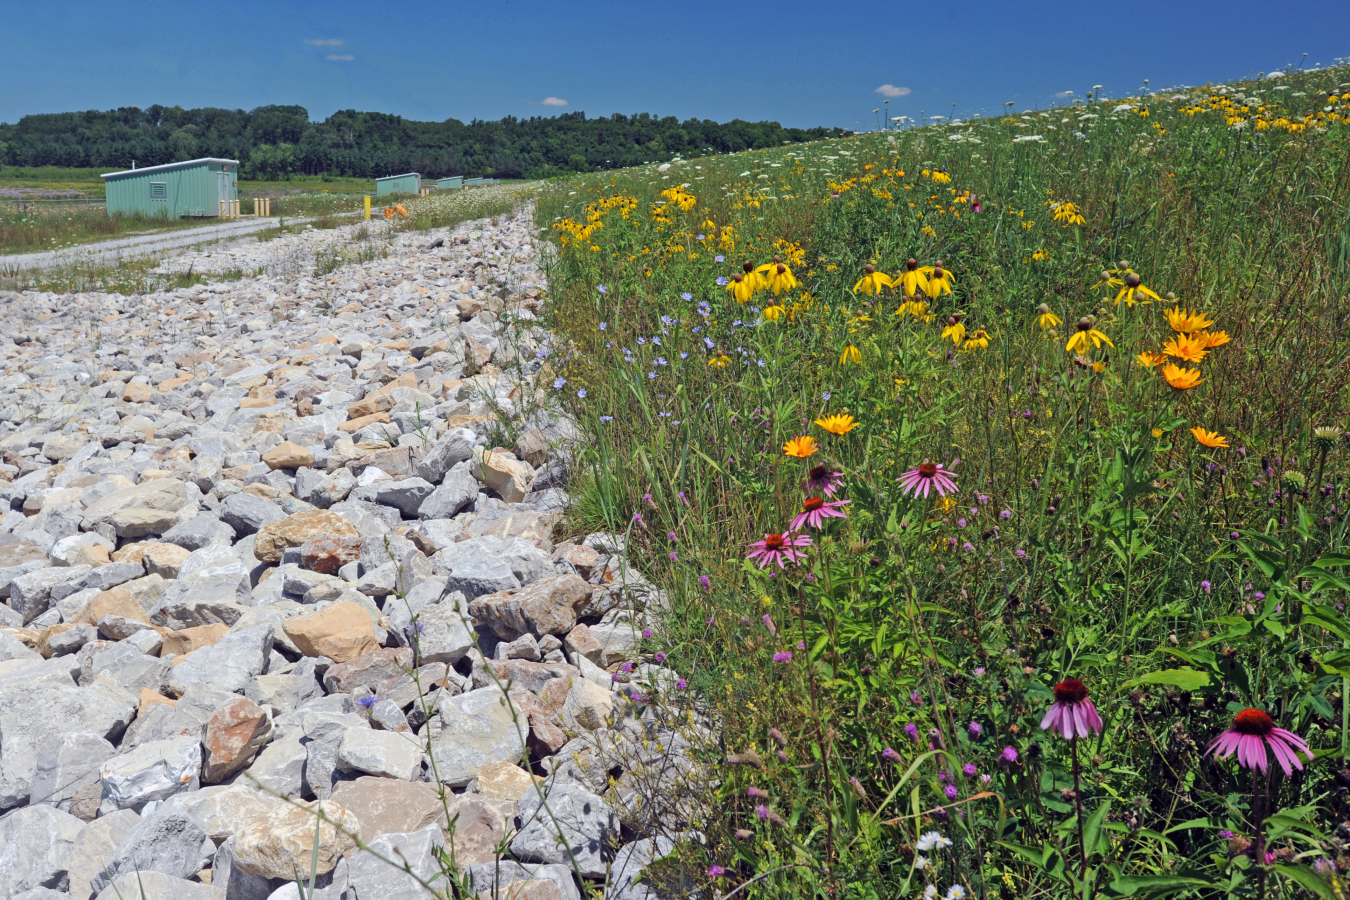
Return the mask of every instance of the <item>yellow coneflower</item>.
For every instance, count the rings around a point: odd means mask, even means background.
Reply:
[[[974,350],[987,348],[990,342],[990,338],[986,331],[979,329],[975,331],[962,343],[960,348],[962,352],[968,352]]]
[[[1178,333],[1191,334],[1207,329],[1215,323],[1199,311],[1194,313],[1177,307],[1166,311],[1166,316],[1169,326]]]
[[[883,288],[895,286],[893,280],[883,272],[878,272],[873,265],[868,264],[865,268],[865,274],[854,286],[854,293],[859,292],[869,295],[879,294]]]
[[[1216,432],[1208,431],[1200,427],[1194,427],[1189,430],[1195,438],[1197,442],[1206,447],[1212,449],[1225,448],[1229,446],[1227,439]]]
[[[1062,324],[1062,320],[1052,312],[1049,306],[1043,303],[1039,306],[1037,322],[1042,329],[1048,331]]]
[[[1091,367],[1095,373],[1099,374],[1105,370],[1106,366],[1106,362],[1098,360],[1091,363]]]
[[[709,366],[717,368],[725,368],[730,361],[729,357],[723,355],[719,355],[709,360]]]
[[[1073,203],[1065,201],[1054,205],[1054,221],[1070,225],[1085,225],[1085,219],[1081,214],[1078,208]]]
[[[1179,390],[1189,390],[1205,380],[1200,377],[1200,370],[1183,368],[1172,363],[1167,363],[1162,369],[1163,376],[1170,386]]]
[[[913,300],[901,304],[897,311],[897,315],[906,313],[926,322],[929,322],[935,317],[928,312],[928,305],[926,301],[920,300]]]
[[[1160,302],[1162,298],[1154,292],[1143,285],[1140,276],[1135,273],[1129,273],[1124,280],[1124,284],[1115,299],[1116,306],[1123,300],[1130,308],[1137,302],[1149,302],[1139,299],[1143,297],[1148,297]]]
[[[1230,338],[1225,331],[1220,330],[1216,332],[1200,332],[1192,336],[1194,340],[1201,343],[1207,350],[1221,346],[1230,342]]]
[[[780,305],[770,305],[763,310],[761,315],[765,321],[776,322],[780,320],[786,313],[785,309]]]
[[[965,336],[966,330],[964,324],[955,316],[949,316],[945,327],[941,335],[942,340],[950,339],[954,344],[959,346]]]
[[[762,276],[765,280],[768,288],[777,296],[784,292],[800,286],[800,282],[796,279],[790,269],[784,264],[780,262],[774,264],[773,270]]]
[[[1179,334],[1165,344],[1163,349],[1165,354],[1188,362],[1200,364],[1207,352],[1203,343],[1184,334]]]
[[[914,298],[918,289],[927,292],[928,286],[927,279],[924,273],[919,267],[918,261],[910,257],[906,262],[906,271],[898,277],[898,283],[908,298]]]
[[[809,457],[817,451],[818,445],[814,438],[810,436],[801,436],[788,440],[784,447],[784,451],[787,456],[804,459]]]
[[[1150,351],[1146,351],[1136,355],[1136,359],[1140,365],[1146,368],[1151,368],[1159,366],[1166,362],[1167,358],[1166,354],[1158,353],[1154,353]]]
[[[849,345],[844,348],[839,359],[839,365],[844,365],[848,363],[861,364],[861,354],[857,347]]]
[[[924,289],[930,299],[936,299],[943,293],[951,296],[953,279],[950,272],[943,269],[941,260],[937,260],[934,266],[921,268],[928,279]]]
[[[945,185],[951,182],[951,177],[945,172],[935,170],[931,174],[931,178],[934,182]]]
[[[743,304],[750,300],[755,294],[757,287],[757,280],[753,274],[748,276],[742,273],[735,273],[732,280],[727,286],[727,290],[732,293],[734,299]]]
[[[830,433],[841,436],[860,426],[850,414],[838,414],[815,420],[815,424]]]
[[[1114,348],[1113,344],[1105,334],[1094,328],[1091,320],[1085,317],[1079,321],[1075,332],[1070,338],[1066,346],[1066,351],[1087,353],[1089,341],[1098,348],[1104,343]]]

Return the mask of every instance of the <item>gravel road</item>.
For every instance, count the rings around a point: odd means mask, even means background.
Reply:
[[[53,251],[0,256],[0,270],[20,270],[52,268],[68,264],[99,263],[112,263],[134,258],[151,257],[163,252],[202,243],[239,237],[280,226],[279,217],[234,220],[227,223],[203,226],[184,231],[144,235],[95,243]],[[304,223],[310,219],[292,219],[292,223]]]

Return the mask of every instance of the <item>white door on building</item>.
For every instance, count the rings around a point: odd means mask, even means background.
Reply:
[[[227,201],[231,199],[229,189],[230,185],[228,173],[222,172],[218,172],[218,201]]]

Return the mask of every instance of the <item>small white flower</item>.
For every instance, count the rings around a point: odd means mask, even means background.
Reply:
[[[969,896],[964,886],[957,884],[953,884],[948,890],[945,900],[965,900]]]
[[[930,864],[928,859],[923,856],[915,856],[915,866],[916,870],[923,870],[929,867]]]
[[[938,890],[937,886],[933,884],[929,884],[925,888],[922,896],[927,900],[935,900],[938,894]]]
[[[936,831],[929,831],[921,836],[917,843],[917,849],[922,852],[927,852],[933,849],[944,849],[950,846],[952,842]]]

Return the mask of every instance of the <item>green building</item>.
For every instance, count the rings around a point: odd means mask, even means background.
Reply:
[[[419,173],[409,173],[404,175],[390,176],[375,179],[377,187],[376,196],[398,193],[420,194],[421,186],[421,177]]]
[[[456,176],[439,179],[436,183],[437,189],[452,190],[459,190],[463,188],[464,176]]]
[[[220,215],[220,202],[237,200],[238,161],[231,159],[203,158],[192,160],[104,174],[107,214],[139,214],[166,218],[197,217],[215,217]]]

